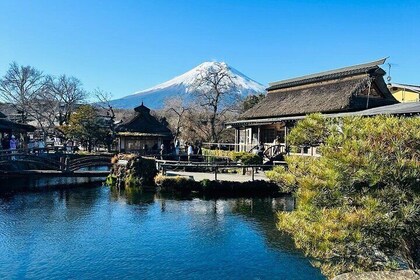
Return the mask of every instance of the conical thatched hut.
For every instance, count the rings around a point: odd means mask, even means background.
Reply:
[[[161,144],[164,144],[167,149],[172,138],[172,134],[168,127],[150,114],[150,109],[142,104],[135,108],[136,115],[130,120],[117,126],[116,130],[119,141],[119,150],[122,152],[139,152],[143,153],[149,151],[160,149]]]

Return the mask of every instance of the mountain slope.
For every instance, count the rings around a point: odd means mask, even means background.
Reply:
[[[139,105],[143,102],[146,106],[152,109],[161,109],[164,105],[164,100],[169,98],[176,97],[184,99],[189,97],[194,87],[193,85],[200,73],[207,71],[213,67],[217,62],[205,62],[189,71],[166,82],[160,84],[148,89],[140,91],[122,98],[113,100],[109,103],[115,108],[131,109]],[[265,87],[257,82],[251,79],[237,70],[223,62],[218,64],[226,68],[239,93],[244,96],[265,92]]]

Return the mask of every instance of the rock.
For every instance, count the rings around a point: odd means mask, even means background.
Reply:
[[[420,270],[400,270],[396,271],[378,271],[358,273],[347,273],[339,275],[333,278],[333,280],[379,280],[377,279],[384,280],[420,280]]]

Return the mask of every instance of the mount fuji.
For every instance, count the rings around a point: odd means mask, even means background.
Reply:
[[[142,102],[151,109],[159,109],[163,108],[165,99],[177,97],[175,98],[187,99],[194,89],[193,85],[201,73],[205,73],[215,67],[223,67],[228,73],[236,87],[237,92],[233,92],[232,94],[239,94],[243,96],[246,96],[254,94],[265,93],[265,87],[261,84],[253,80],[232,67],[223,62],[204,62],[191,70],[166,82],[159,84],[151,88],[136,92],[134,94],[118,99],[110,101],[110,103],[114,108],[131,109],[139,106]]]

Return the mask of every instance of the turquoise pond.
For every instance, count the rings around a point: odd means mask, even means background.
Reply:
[[[0,194],[0,279],[210,279],[326,279],[295,247],[291,239],[276,229],[276,211],[293,209],[293,197],[269,198],[227,198],[219,199],[167,197],[147,194],[113,192],[108,187],[95,187],[30,193]]]

